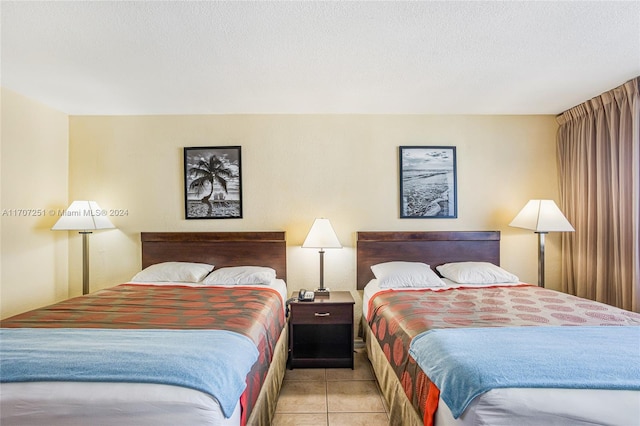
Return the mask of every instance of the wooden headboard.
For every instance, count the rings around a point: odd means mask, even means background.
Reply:
[[[172,261],[197,262],[213,264],[216,269],[223,267],[236,266],[266,266],[275,269],[277,277],[286,281],[286,249],[285,232],[142,232],[141,236],[142,246],[142,268],[161,262]]]
[[[423,262],[429,264],[434,271],[436,266],[449,262],[470,261],[484,261],[499,265],[500,259],[500,231],[468,232],[448,231],[446,232],[357,232],[357,289],[363,289],[368,282],[375,277],[369,267],[378,263],[393,261],[402,261]]]

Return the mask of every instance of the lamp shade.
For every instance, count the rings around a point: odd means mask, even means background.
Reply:
[[[573,227],[565,217],[553,200],[530,200],[512,221],[509,226],[527,229],[536,232],[542,233],[551,232],[570,232],[575,231]]]
[[[314,222],[302,246],[304,248],[318,248],[322,249],[327,248],[343,248],[337,236],[328,219],[322,218],[317,218]]]
[[[116,228],[109,220],[104,212],[95,201],[73,201],[53,227],[52,230],[72,230],[85,231]]]

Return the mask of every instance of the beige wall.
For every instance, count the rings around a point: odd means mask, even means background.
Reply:
[[[1,250],[0,273],[0,316],[5,317],[68,297],[68,249],[66,232],[53,232],[49,229],[55,223],[57,210],[67,207],[68,179],[68,116],[3,88],[1,94],[1,205],[0,230]]]
[[[316,287],[318,280],[318,251],[299,248],[315,217],[329,217],[345,248],[341,250],[328,250],[325,257],[325,283],[329,288],[355,290],[355,231],[363,230],[502,230],[502,265],[532,284],[537,281],[537,241],[534,233],[508,227],[508,223],[530,198],[557,198],[555,147],[556,124],[553,116],[261,115],[167,116],[70,117],[70,199],[94,199],[105,209],[127,209],[128,216],[110,218],[118,230],[95,232],[91,238],[92,290],[125,281],[140,269],[139,232],[144,231],[180,231],[285,230],[288,243],[288,283],[291,289]],[[399,145],[446,145],[458,147],[458,219],[399,219],[398,184],[398,149]],[[184,220],[182,147],[242,145],[243,219],[207,220]],[[547,287],[557,288],[559,277],[559,236],[552,234],[547,239]],[[71,294],[80,294],[80,238],[73,235],[70,241]]]
[[[537,281],[536,235],[507,225],[529,198],[557,198],[555,151],[556,122],[552,116],[283,115],[69,117],[7,90],[2,90],[2,209],[44,209],[44,216],[2,216],[1,313],[4,317],[81,293],[81,238],[75,233],[49,231],[58,218],[49,211],[64,209],[72,199],[94,199],[105,209],[125,209],[127,216],[109,218],[119,229],[94,233],[90,239],[92,291],[125,281],[140,269],[140,231],[285,230],[288,236],[288,282],[291,290],[318,286],[318,252],[299,248],[315,217],[330,218],[345,248],[326,251],[325,282],[332,289],[355,290],[355,231],[365,230],[502,230],[502,265],[530,283]],[[398,149],[399,145],[446,145],[458,147],[458,219],[398,219]],[[242,145],[243,219],[184,220],[182,147]],[[547,240],[547,286],[559,287],[558,235],[552,233]]]

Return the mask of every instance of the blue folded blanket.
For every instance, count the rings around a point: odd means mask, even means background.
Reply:
[[[585,389],[640,390],[640,326],[582,326],[578,327],[560,326],[518,327],[447,329],[430,330],[414,337],[409,352],[432,382],[439,388],[441,397],[450,409],[455,419],[460,416],[472,399],[484,392],[496,388],[560,388]]]
[[[246,376],[258,358],[258,351],[254,343],[246,336],[224,330],[144,330],[122,329],[84,329],[6,328],[0,330],[0,382],[58,381],[155,383],[182,386],[208,393],[218,401],[225,417],[230,417],[246,385]]]

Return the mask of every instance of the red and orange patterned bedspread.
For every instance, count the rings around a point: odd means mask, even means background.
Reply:
[[[0,322],[0,327],[67,328],[96,328],[171,329],[216,329],[233,331],[249,337],[256,345],[260,354],[259,359],[247,377],[247,388],[241,399],[243,406],[243,420],[248,418],[267,374],[276,343],[285,324],[283,302],[278,292],[267,287],[223,287],[164,285],[160,286],[123,284],[87,295],[68,300],[6,319]]]
[[[567,325],[640,325],[640,314],[626,311],[607,305],[536,286],[525,285],[504,287],[479,287],[442,290],[407,291],[389,290],[380,292],[370,300],[368,322],[386,357],[401,383],[407,396],[422,418],[425,418],[427,399],[431,405],[434,395],[428,396],[433,388],[429,380],[407,351],[413,338],[426,330],[440,328]]]

